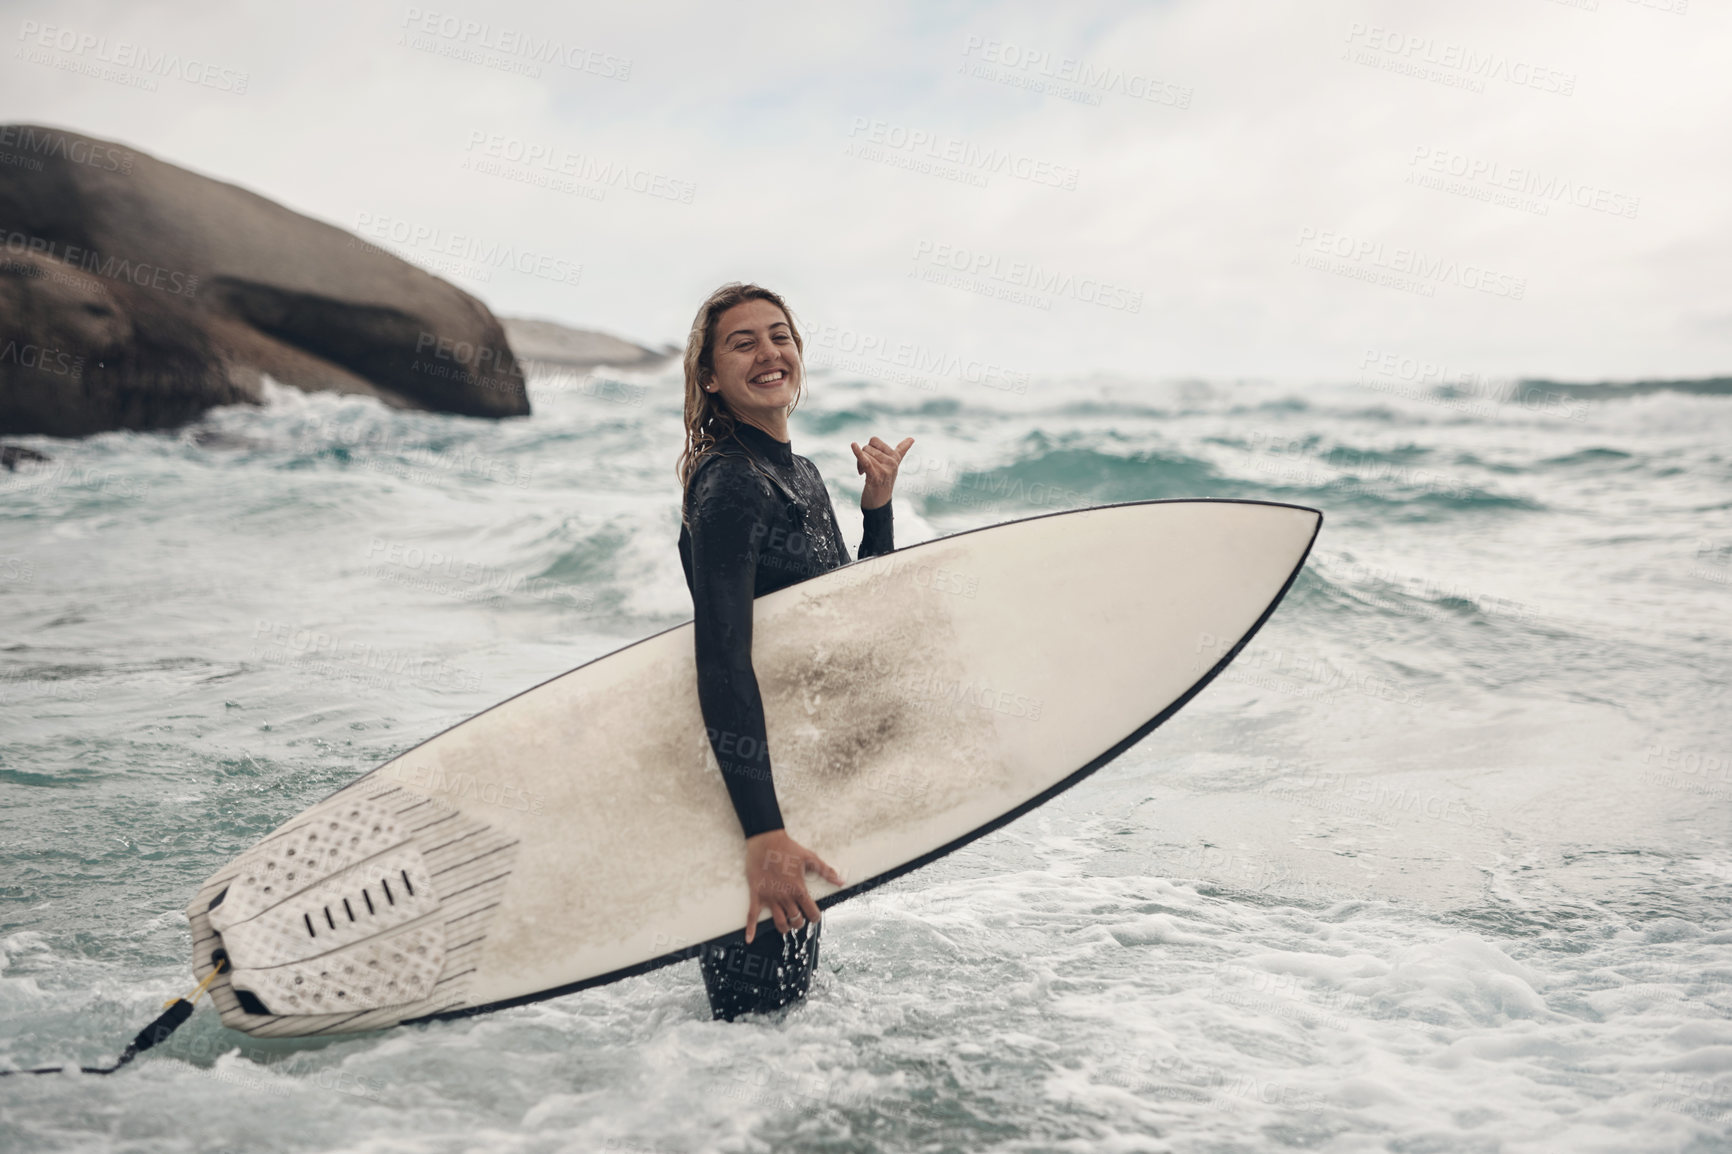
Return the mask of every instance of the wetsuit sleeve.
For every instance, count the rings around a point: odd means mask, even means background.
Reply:
[[[695,476],[687,496],[698,695],[710,742],[744,834],[747,838],[784,827],[772,779],[761,696],[752,661],[752,611],[759,542],[770,519],[773,497],[745,463],[725,458],[709,463]]]
[[[893,527],[892,500],[877,508],[863,510],[863,535],[857,554],[860,559],[893,551]]]

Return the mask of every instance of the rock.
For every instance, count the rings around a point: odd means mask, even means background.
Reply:
[[[145,429],[178,426],[215,405],[260,400],[264,375],[295,387],[367,393],[395,406],[488,417],[528,414],[527,392],[503,327],[480,300],[336,227],[303,216],[252,193],[94,137],[39,126],[0,126],[0,144],[24,162],[0,167],[0,432],[75,436],[115,428]]]
[[[661,362],[681,351],[671,346],[657,351],[602,332],[572,328],[552,321],[507,317],[502,320],[507,339],[525,369],[533,373],[543,366],[559,368],[589,368],[605,365],[615,367],[639,367]]]
[[[48,456],[27,447],[12,445],[0,445],[0,466],[10,472],[16,470],[19,463],[45,463],[51,460]]]
[[[187,422],[214,405],[257,400],[257,386],[250,388],[224,363],[197,311],[124,281],[109,280],[36,253],[0,258],[0,316],[5,317],[0,335],[0,432],[77,436],[105,430],[161,428]]]

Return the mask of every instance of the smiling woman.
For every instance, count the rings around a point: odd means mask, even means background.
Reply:
[[[686,443],[677,468],[684,490],[679,550],[694,603],[694,634],[699,698],[712,749],[742,827],[750,899],[742,943],[713,948],[701,961],[713,1012],[718,1019],[773,1009],[804,997],[817,956],[819,911],[805,885],[807,868],[840,886],[837,873],[785,830],[774,788],[761,696],[751,658],[753,599],[851,562],[825,483],[812,462],[792,452],[787,422],[804,389],[802,341],[789,310],[779,295],[756,285],[732,283],[711,294],[694,319],[684,359]],[[914,441],[908,437],[895,447],[876,437],[851,447],[864,477],[862,558],[893,550],[891,495],[899,464]],[[775,932],[757,933],[760,910],[769,912]]]

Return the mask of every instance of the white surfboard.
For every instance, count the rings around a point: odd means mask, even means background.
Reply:
[[[189,905],[196,976],[229,963],[210,988],[225,1025],[258,1036],[327,1034],[490,1010],[576,991],[696,955],[704,943],[740,932],[747,901],[740,830],[707,739],[697,695],[689,622],[619,650],[509,699],[400,755],[291,820],[207,881]],[[824,908],[952,852],[1073,785],[1161,724],[1213,678],[1261,626],[1297,576],[1323,519],[1317,510],[1258,501],[1144,501],[1040,516],[945,537],[843,567],[755,601],[753,659],[761,687],[778,796],[789,833],[841,872],[844,888],[807,877]]]

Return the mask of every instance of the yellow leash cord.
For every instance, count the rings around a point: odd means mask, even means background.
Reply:
[[[110,1074],[132,1061],[138,1054],[162,1042],[192,1015],[196,1001],[207,989],[211,982],[229,966],[224,957],[188,996],[172,999],[165,1003],[165,1012],[138,1034],[127,1047],[114,1065],[107,1067],[80,1066],[75,1068],[85,1073]],[[47,1074],[58,1073],[75,1067],[47,1067],[22,1070],[0,1070],[0,1077],[24,1073],[33,1074]]]

